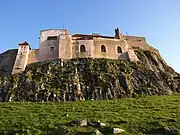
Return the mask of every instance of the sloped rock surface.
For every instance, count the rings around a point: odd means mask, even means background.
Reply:
[[[25,71],[20,74],[16,74],[12,76],[0,76],[0,101],[7,101],[11,100],[16,101],[58,101],[97,100],[102,100],[118,98],[135,97],[147,95],[166,95],[178,92],[180,92],[180,85],[178,80],[175,80],[172,78],[180,75],[173,70],[173,69],[166,64],[159,54],[148,51],[136,50],[135,54],[136,53],[140,61],[136,62],[133,62],[121,60],[97,59],[84,58],[78,59],[73,59],[64,61],[58,60],[49,61],[28,65]]]
[[[3,75],[11,75],[12,69],[14,64],[15,58],[16,60],[16,55],[18,50],[16,49],[12,50],[9,50],[1,54],[0,55],[0,74]]]

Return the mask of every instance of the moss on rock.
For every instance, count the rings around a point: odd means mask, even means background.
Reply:
[[[179,92],[179,81],[173,80],[173,76],[178,76],[178,73],[177,73],[165,63],[163,59],[158,54],[148,51],[136,50],[136,53],[140,61],[136,62],[132,62],[123,60],[99,59],[84,58],[80,58],[62,61],[63,60],[55,60],[43,62],[35,63],[27,66],[25,71],[23,73],[14,75],[9,77],[3,76],[0,77],[0,81],[1,101],[8,101],[11,94],[11,100],[20,101],[45,101],[49,100],[53,101],[78,100],[91,100],[119,98],[132,97],[142,96],[147,95],[161,95],[170,94],[174,92]],[[2,98],[4,94],[6,98]],[[10,84],[6,83],[10,82]]]

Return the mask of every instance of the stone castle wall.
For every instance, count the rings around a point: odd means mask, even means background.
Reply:
[[[77,57],[81,58],[88,57],[92,57],[90,58],[95,57],[94,54],[95,49],[94,48],[94,40],[74,40],[73,42],[72,53],[72,57],[76,58]],[[87,48],[85,48],[86,52],[80,52],[80,46],[83,45]]]
[[[116,59],[120,59],[134,61],[138,61],[138,59],[135,53],[134,54],[134,49],[136,49],[140,48],[146,50],[151,50],[154,52],[158,53],[158,50],[157,50],[146,43],[146,39],[144,37],[128,36],[127,36],[120,34],[119,29],[115,29],[115,36],[113,37],[106,36],[102,36],[98,34],[87,35],[83,34],[78,34],[72,35],[66,30],[52,29],[48,29],[50,30],[44,30],[40,32],[40,48],[38,49],[31,49],[29,44],[26,42],[19,44],[18,52],[15,60],[12,73],[16,73],[20,72],[24,70],[27,64],[57,59],[65,59],[63,60],[74,58],[99,58]],[[84,46],[84,51],[80,50],[82,45]],[[102,46],[104,46],[105,50],[106,51],[102,51]],[[120,48],[120,51],[118,51],[118,48]]]
[[[39,50],[40,49],[34,49],[29,51],[28,59],[28,63],[27,64],[35,63],[38,62]]]
[[[102,36],[98,34],[93,35],[84,35],[78,34],[81,36],[71,36],[67,30],[49,30],[41,31],[40,40],[40,47],[39,52],[38,61],[43,61],[56,59],[60,59],[81,58],[87,57],[94,58],[98,58],[119,59],[124,59],[128,60],[129,59],[137,61],[137,57],[133,56],[134,54],[132,48],[150,49],[151,47],[147,45],[146,40],[144,37],[129,36],[125,36],[121,34],[116,29],[116,35],[113,39],[113,37],[108,37]],[[57,40],[48,40],[46,39],[50,36],[57,36]],[[85,52],[81,52],[80,49],[81,44],[85,46]],[[106,48],[106,52],[102,52],[101,47],[103,44]],[[117,50],[118,45],[121,49],[123,51],[119,53]],[[51,47],[54,47],[54,51],[52,53],[50,50]],[[130,51],[129,53],[127,52]]]
[[[25,42],[20,44],[19,45],[18,52],[16,56],[16,59],[14,64],[12,73],[15,74],[13,73],[18,73],[24,71],[28,62],[28,59],[30,47],[27,42]]]
[[[98,38],[94,38],[95,50],[94,48],[95,52],[94,50],[95,55],[94,53],[94,58],[102,58],[115,59],[119,59],[122,54],[123,53],[127,51],[126,49],[126,45],[124,41],[117,39],[108,39]],[[106,48],[106,52],[102,52],[101,50],[101,46],[104,45]],[[121,46],[122,53],[118,53],[117,50],[118,45],[120,48]]]
[[[147,47],[147,45],[145,37],[141,37],[131,36],[124,36],[124,37],[126,40],[129,46],[129,48],[136,47],[142,48],[142,49]]]
[[[65,30],[65,34],[61,35],[60,34],[59,41],[59,53],[57,58],[60,59],[68,59],[72,58],[72,44],[71,35],[69,35]]]
[[[40,37],[40,43],[39,54],[38,61],[43,61],[57,59],[59,56],[59,36],[65,34],[63,30],[43,30],[42,32],[41,30]],[[47,40],[47,39],[50,35],[51,37],[56,36],[57,38],[57,40]]]

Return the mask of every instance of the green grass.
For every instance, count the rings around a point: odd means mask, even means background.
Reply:
[[[88,127],[68,126],[67,123],[73,120],[87,119],[88,121],[97,120],[107,124],[107,127],[99,130],[103,131],[111,129],[113,127],[118,127],[123,129],[127,132],[123,134],[141,135],[151,133],[148,131],[158,131],[159,128],[165,127],[169,127],[178,130],[180,133],[180,95],[173,95],[169,96],[159,96],[145,97],[137,99],[124,99],[104,101],[87,101],[83,102],[47,103],[36,103],[24,102],[26,103],[18,102],[0,103],[0,134],[13,134],[17,133],[32,134],[57,134],[62,131],[62,128],[69,130],[70,133],[75,134],[89,134],[97,128],[92,127]],[[68,112],[69,117],[63,116]],[[161,132],[157,132],[154,134],[162,134]]]

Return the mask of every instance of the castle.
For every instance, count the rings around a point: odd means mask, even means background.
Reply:
[[[12,70],[12,74],[21,72],[25,70],[27,64],[29,64],[44,61],[58,59],[62,59],[62,60],[74,58],[98,58],[117,59],[121,59],[133,61],[138,61],[138,59],[135,53],[134,54],[134,49],[138,48],[147,49],[154,49],[146,43],[146,39],[144,37],[130,36],[125,35],[121,34],[118,28],[114,30],[116,31],[114,36],[105,36],[95,33],[89,35],[87,34],[77,34],[71,35],[69,31],[65,29],[54,29],[42,30],[40,33],[40,45],[39,49],[31,49],[30,45],[26,42],[19,43],[19,47],[18,50]]]

